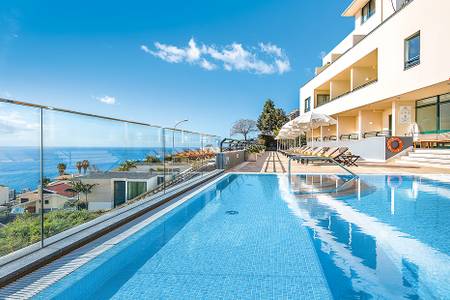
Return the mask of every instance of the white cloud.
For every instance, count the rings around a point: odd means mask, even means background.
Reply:
[[[270,43],[264,44],[266,43],[260,43],[259,45],[262,51],[268,53],[268,54],[272,54],[278,57],[282,57],[283,55],[283,50],[277,46]]]
[[[272,74],[277,73],[281,74],[290,71],[290,63],[288,58],[281,48],[271,43],[260,43],[258,48],[246,49],[242,44],[234,43],[222,47],[218,47],[214,45],[201,45],[200,48],[192,37],[188,43],[187,47],[182,48],[157,42],[154,43],[155,50],[151,50],[145,45],[140,45],[143,51],[170,63],[187,63],[199,66],[206,70],[214,70],[221,64],[226,71],[246,71],[258,74]]]
[[[105,104],[112,105],[114,105],[116,103],[116,99],[115,97],[104,95],[106,96],[99,97],[95,97],[95,99]]]
[[[17,112],[11,111],[0,114],[0,133],[5,134],[9,134],[26,131],[37,130],[40,128],[39,123],[28,120],[23,117],[23,115]]]
[[[202,59],[200,63],[200,66],[205,69],[208,70],[213,70],[217,68],[217,66],[204,59]]]

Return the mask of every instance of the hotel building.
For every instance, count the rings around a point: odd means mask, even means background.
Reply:
[[[300,88],[300,114],[313,111],[331,116],[338,121],[336,125],[318,128],[307,134],[308,140],[321,141],[322,145],[333,142],[352,141],[355,152],[361,152],[365,144],[360,142],[374,137],[393,136],[401,137],[427,134],[437,138],[450,132],[450,19],[447,15],[450,11],[450,0],[354,0],[345,10],[341,16],[353,18],[355,25],[354,30],[323,58],[322,66],[316,68],[314,77]]]

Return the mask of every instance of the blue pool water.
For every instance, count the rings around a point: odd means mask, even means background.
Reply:
[[[402,176],[362,176],[358,179],[325,175],[299,175],[289,178],[284,175],[253,175],[233,174],[227,176],[149,225],[38,294],[35,298],[78,299],[291,299],[422,299],[444,299],[450,296],[450,185],[418,177]]]

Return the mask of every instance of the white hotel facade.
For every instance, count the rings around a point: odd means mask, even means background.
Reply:
[[[343,13],[344,17],[354,18],[355,26],[354,30],[323,58],[322,66],[316,68],[316,76],[300,88],[300,115],[310,110],[333,116],[338,124],[315,129],[312,133],[308,133],[307,138],[322,141],[338,141],[348,140],[361,141],[370,137],[387,135],[398,136],[411,136],[415,126],[423,134],[440,134],[450,131],[450,0],[354,0]]]

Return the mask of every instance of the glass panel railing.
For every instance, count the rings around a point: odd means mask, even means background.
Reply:
[[[40,182],[40,112],[39,108],[30,107],[5,103],[0,103],[0,257],[40,241],[41,235],[39,203],[40,199],[40,192],[39,188]]]
[[[44,246],[66,235],[55,236],[65,231],[134,202],[140,201],[156,194],[162,194],[179,184],[208,173],[216,169],[215,160],[220,138],[216,136],[158,127],[146,124],[44,107],[2,99],[0,101],[0,257],[37,242],[36,248]],[[53,241],[44,240],[53,236]]]
[[[110,210],[125,205],[139,196],[157,187],[164,177],[164,168],[162,160],[162,150],[161,129],[154,127],[58,111],[44,111],[44,177],[47,183],[44,190],[44,204],[45,220],[44,225],[45,237],[49,237],[75,226],[93,219]]]

